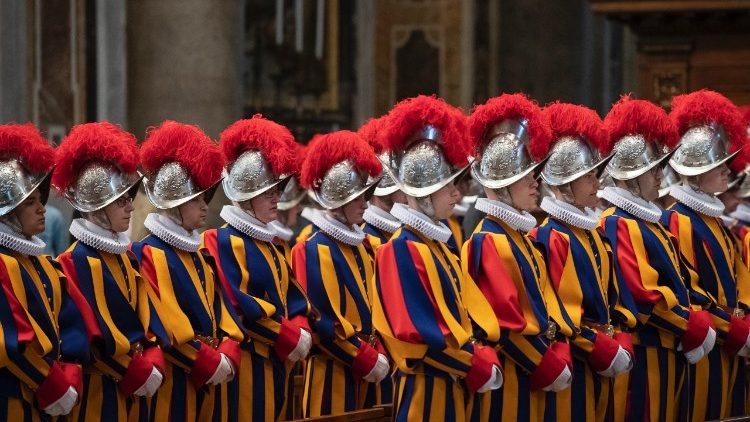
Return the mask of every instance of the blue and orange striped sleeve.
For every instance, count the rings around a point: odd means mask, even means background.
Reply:
[[[616,275],[626,286],[636,304],[638,311],[640,323],[649,324],[678,336],[683,336],[687,328],[690,309],[681,303],[688,303],[688,297],[679,299],[676,292],[669,287],[667,283],[660,283],[660,278],[671,278],[673,282],[683,283],[680,268],[679,256],[673,256],[673,269],[661,269],[671,273],[662,273],[652,265],[637,221],[613,216],[603,219],[602,226],[606,236],[609,240],[613,250],[613,258]],[[665,248],[669,245],[651,245],[652,248]],[[670,255],[664,250],[665,257]]]
[[[451,304],[447,303],[446,296],[452,294],[446,290],[450,285],[442,283],[430,251],[426,245],[401,238],[395,238],[378,249],[376,263],[376,276],[371,286],[373,309],[373,323],[397,364],[405,368],[422,363],[457,376],[465,377],[471,368],[474,351],[471,329],[467,330],[451,310]]]
[[[464,276],[474,281],[491,305],[501,331],[500,346],[503,353],[528,372],[533,372],[540,364],[544,355],[549,349],[549,341],[539,334],[547,326],[545,300],[539,288],[538,279],[531,280],[531,284],[536,285],[535,289],[528,289],[524,284],[524,276],[520,270],[510,245],[510,241],[505,235],[481,232],[477,232],[463,246],[461,263]]]
[[[313,241],[306,241],[295,245],[292,251],[292,268],[303,291],[307,294],[311,305],[316,311],[311,323],[313,331],[318,334],[318,346],[331,356],[349,366],[353,365],[364,343],[357,336],[359,330],[355,323],[346,319],[345,303],[341,301],[346,295],[341,281],[343,277],[332,257],[331,246]]]

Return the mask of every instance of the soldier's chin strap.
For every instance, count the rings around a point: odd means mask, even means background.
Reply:
[[[112,229],[111,223],[105,211],[106,207],[92,212],[81,213],[84,219],[89,221],[106,230],[113,232]]]

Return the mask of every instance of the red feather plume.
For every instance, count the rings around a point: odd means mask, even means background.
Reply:
[[[224,161],[221,151],[217,145],[197,126],[166,120],[159,127],[148,131],[146,139],[141,148],[141,164],[146,173],[152,176],[166,163],[176,161],[184,166],[200,189],[206,189],[212,186],[220,179]]]
[[[363,171],[373,177],[379,175],[382,169],[382,165],[376,156],[372,147],[357,134],[350,131],[343,130],[313,137],[307,149],[301,171],[300,184],[307,189],[313,187],[314,183],[322,178],[329,169],[336,164],[346,160],[351,160],[359,171]]]
[[[672,149],[678,144],[679,137],[676,129],[665,110],[655,104],[645,100],[632,99],[628,96],[623,96],[612,108],[605,118],[603,123],[614,143],[628,135],[640,134],[649,142],[658,142]]]
[[[538,105],[521,93],[515,94],[505,94],[489,99],[485,104],[476,106],[468,121],[470,142],[475,150],[481,147],[485,140],[486,133],[493,126],[507,119],[526,119],[528,123],[528,132],[530,141],[528,147],[532,157],[536,160],[542,160],[549,151],[552,134],[547,117],[541,111]]]
[[[377,155],[381,153],[385,150],[381,137],[382,133],[387,122],[387,116],[380,116],[382,117],[370,119],[363,124],[357,132],[360,136],[371,145]]]
[[[293,173],[295,166],[296,144],[293,135],[286,127],[267,119],[258,114],[249,119],[243,119],[234,123],[222,132],[220,136],[220,146],[227,163],[232,163],[245,152],[251,150],[259,150],[271,167],[274,174],[279,175]]]
[[[136,137],[132,134],[109,122],[97,122],[77,125],[73,127],[56,151],[56,166],[52,178],[52,183],[58,191],[63,192],[74,182],[79,170],[90,161],[98,161],[115,164],[123,173],[135,173],[138,163],[138,149]]]
[[[730,140],[730,151],[736,151],[744,145],[747,137],[746,124],[741,112],[729,99],[714,91],[704,89],[683,95],[675,96],[672,100],[672,109],[670,116],[677,129],[680,136],[692,127],[709,123],[717,123],[723,127]]]
[[[0,156],[4,159],[17,158],[26,169],[33,173],[47,173],[54,165],[54,161],[55,151],[32,123],[25,124],[12,124],[0,125]]]
[[[613,142],[606,130],[601,119],[595,111],[584,106],[577,105],[566,103],[555,102],[548,105],[543,109],[543,113],[548,116],[553,135],[552,140],[552,145],[563,136],[582,136],[594,145],[602,155],[608,155],[611,151],[613,147]]]
[[[403,150],[406,146],[407,141],[417,132],[426,125],[431,125],[441,130],[443,141],[442,146],[445,156],[449,162],[455,166],[462,166],[468,163],[468,157],[471,153],[467,138],[466,118],[460,110],[450,105],[443,100],[432,96],[421,95],[398,102],[388,114],[381,141],[386,150]]]
[[[750,105],[740,106],[740,110],[745,120],[746,126],[750,126]]]

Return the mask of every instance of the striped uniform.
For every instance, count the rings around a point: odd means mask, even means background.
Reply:
[[[38,406],[36,399],[54,400],[58,397],[42,397],[48,385],[63,370],[76,374],[74,387],[81,393],[80,374],[77,364],[61,362],[83,362],[88,360],[89,348],[82,317],[66,290],[66,280],[58,264],[47,255],[33,256],[25,255],[0,246],[0,280],[4,293],[0,295],[0,321],[2,328],[0,335],[0,389],[3,393],[0,403],[0,420],[16,421],[29,420],[33,421],[51,419]]]
[[[152,287],[168,317],[165,323],[169,337],[165,347],[166,371],[164,382],[151,401],[151,411],[154,420],[204,421],[211,420],[225,420],[231,406],[218,387],[204,384],[218,364],[206,356],[215,356],[212,347],[225,354],[240,371],[238,343],[243,337],[235,316],[225,305],[224,293],[215,280],[210,257],[204,256],[203,251],[189,252],[175,248],[154,235],[149,235],[141,241],[132,243],[131,249],[139,261],[142,274]]]
[[[609,246],[598,231],[578,228],[550,217],[531,233],[545,253],[550,280],[558,294],[567,315],[575,326],[578,333],[570,342],[573,353],[573,381],[570,389],[548,395],[547,409],[554,409],[558,420],[590,421],[606,419],[622,419],[626,408],[627,375],[622,375],[614,379],[601,376],[594,370],[590,363],[595,356],[594,347],[597,335],[605,335],[604,326],[613,325],[616,329],[635,326],[634,304],[626,289],[620,289],[612,273]]]
[[[367,383],[356,375],[356,368],[365,352],[374,341],[366,282],[373,276],[373,263],[363,244],[352,246],[337,241],[315,226],[306,241],[294,245],[292,265],[299,284],[307,294],[311,305],[317,313],[311,325],[318,338],[307,362],[303,404],[303,414],[308,417],[352,411],[363,407]]]
[[[614,267],[617,278],[626,284],[638,308],[639,324],[632,337],[636,355],[633,369],[630,374],[630,405],[629,420],[654,420],[666,421],[685,420],[688,408],[687,393],[686,361],[683,353],[676,351],[681,337],[685,334],[691,309],[688,286],[695,281],[697,274],[686,266],[676,246],[676,239],[660,224],[639,219],[619,208],[610,208],[603,213],[600,226],[612,246]]]
[[[113,254],[93,248],[77,240],[58,259],[69,282],[70,294],[82,314],[92,349],[92,361],[84,367],[83,391],[80,397],[80,405],[73,409],[69,417],[70,421],[120,421],[149,420],[148,409],[143,398],[139,399],[123,393],[119,387],[124,386],[132,374],[128,365],[138,359],[147,358],[153,365],[162,366],[163,358],[155,341],[165,338],[166,334],[158,310],[158,304],[147,282],[141,278],[129,253]]]
[[[750,223],[744,221],[739,219],[735,219],[729,228],[737,240],[737,248],[746,267],[750,269]]]
[[[561,327],[561,331],[566,337],[572,334],[571,322],[564,316],[554,289],[549,284],[543,257],[527,236],[494,216],[487,216],[480,221],[474,233],[464,245],[461,260],[464,275],[474,281],[492,306],[501,331],[499,358],[503,366],[505,379],[503,388],[478,395],[472,415],[475,420],[502,420],[535,421],[542,420],[545,413],[545,393],[541,389],[552,382],[564,370],[565,357],[547,356],[543,364],[543,358],[550,350],[550,341],[544,335],[552,322]],[[554,370],[553,378],[544,385],[536,385],[532,388],[532,373],[536,373],[535,381],[540,379],[544,370]],[[558,366],[554,369],[550,369],[552,359]],[[547,416],[554,419],[554,413]]]
[[[456,256],[460,255],[464,242],[464,236],[462,227],[462,223],[463,217],[452,215],[446,219],[441,221],[451,230],[451,237],[446,243],[448,247]]]
[[[373,308],[373,322],[397,366],[394,378],[394,416],[397,421],[417,420],[434,421],[467,421],[471,415],[473,392],[482,385],[467,385],[475,371],[491,368],[491,364],[497,361],[494,351],[486,347],[475,345],[472,334],[476,323],[477,335],[491,342],[498,342],[500,334],[491,306],[471,279],[464,278],[457,258],[445,244],[428,238],[409,226],[405,226],[396,232],[390,242],[378,248],[376,277],[371,281]],[[485,350],[490,353],[493,361],[478,358]]]
[[[309,305],[306,297],[292,276],[291,271],[281,248],[272,243],[255,239],[228,224],[221,228],[208,230],[203,235],[203,244],[216,260],[219,278],[234,308],[241,317],[244,329],[254,341],[243,343],[241,355],[243,371],[226,387],[232,403],[238,403],[238,409],[230,409],[229,420],[278,420],[282,414],[286,417],[284,408],[292,364],[279,358],[278,353],[289,353],[296,345],[297,337],[292,344],[286,340],[290,329],[298,336],[299,328],[310,330],[307,320]]]
[[[750,302],[750,279],[747,270],[733,244],[732,236],[719,219],[701,214],[678,202],[663,214],[662,222],[678,240],[681,253],[698,274],[697,282],[691,286],[691,301],[706,308],[710,312],[717,331],[717,344],[707,357],[689,368],[689,378],[691,382],[690,398],[692,405],[691,420],[717,419],[730,416],[746,414],[746,388],[744,359],[728,354],[724,347],[720,346],[728,334],[735,309],[746,309]]]
[[[365,401],[365,407],[370,407],[374,405],[390,404],[393,400],[393,383],[391,377],[387,377],[377,384],[368,383],[368,390]],[[365,244],[374,261],[377,249],[389,241],[393,234],[380,229],[369,223],[364,223],[362,228],[366,235]],[[393,361],[390,365],[393,366]]]

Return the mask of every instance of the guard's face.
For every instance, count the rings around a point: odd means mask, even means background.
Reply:
[[[41,200],[41,194],[37,188],[33,193],[17,206],[13,211],[21,227],[22,234],[29,237],[42,233],[45,228],[45,207]]]
[[[452,181],[439,190],[431,195],[431,200],[434,211],[433,219],[438,220],[446,219],[451,216],[455,206],[462,198],[461,194]]]
[[[653,201],[657,199],[659,194],[659,190],[663,175],[662,166],[657,166],[638,177],[637,180],[641,196],[641,197],[647,201]]]
[[[345,205],[341,207],[341,212],[343,213],[344,217],[349,224],[358,225],[363,224],[363,217],[364,213],[367,208],[367,202],[363,193],[356,198],[350,202]]]
[[[709,194],[713,194],[719,192],[723,192],[727,190],[728,186],[730,171],[726,164],[721,164],[721,165],[703,174],[696,176],[699,188],[702,191]]]
[[[571,182],[570,186],[575,202],[573,205],[583,208],[583,207],[594,208],[598,205],[599,200],[597,196],[599,188],[599,183],[596,172],[595,168],[583,176]]]
[[[277,207],[278,205],[280,195],[278,185],[269,189],[263,193],[251,199],[250,203],[253,213],[257,219],[264,223],[268,223],[277,219],[278,215]]]
[[[133,204],[133,199],[127,191],[111,204],[107,205],[104,209],[105,214],[110,224],[111,230],[116,233],[124,232],[128,230],[131,218],[131,215],[134,209]]]
[[[526,176],[507,187],[514,207],[520,210],[529,211],[535,209],[538,204],[539,194],[539,185],[534,176],[533,171],[526,175]]]
[[[182,221],[182,226],[189,232],[200,228],[204,226],[206,221],[208,210],[208,206],[206,202],[204,194],[200,194],[186,203],[183,204],[178,207]]]

